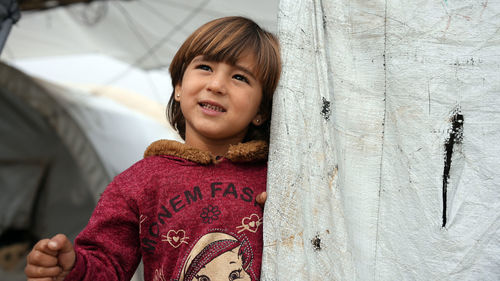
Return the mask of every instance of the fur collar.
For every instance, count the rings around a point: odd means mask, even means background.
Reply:
[[[185,144],[176,141],[168,140],[159,140],[152,143],[146,150],[144,154],[144,158],[161,155],[169,155],[178,157],[201,164],[209,164],[216,163],[220,161],[211,153],[207,151],[203,151]],[[227,153],[227,154],[223,156],[233,162],[253,162],[266,161],[268,156],[268,144],[264,141],[252,141],[244,143],[240,143],[236,145],[231,145]]]

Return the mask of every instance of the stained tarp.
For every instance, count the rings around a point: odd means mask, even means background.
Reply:
[[[498,280],[500,276],[500,89],[500,1],[351,1],[343,0],[321,1],[300,1],[282,0],[279,7],[278,29],[284,60],[283,76],[274,102],[268,188],[269,196],[265,207],[263,280]]]

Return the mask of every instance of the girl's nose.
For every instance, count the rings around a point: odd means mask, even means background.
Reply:
[[[225,87],[226,83],[225,78],[221,75],[213,74],[208,82],[208,83],[207,87],[209,91],[211,91],[217,94],[224,94],[226,90]]]

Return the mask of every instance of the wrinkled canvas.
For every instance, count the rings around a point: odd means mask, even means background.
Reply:
[[[268,186],[269,197],[265,207],[263,280],[500,280],[500,23],[500,1],[390,1],[345,1],[300,1],[282,0],[279,7],[278,28],[284,66],[281,83],[274,100]]]

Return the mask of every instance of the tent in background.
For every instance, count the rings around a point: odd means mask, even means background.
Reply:
[[[24,256],[15,258],[14,253],[24,253],[32,241],[42,237],[48,237],[62,231],[73,239],[86,223],[101,192],[114,176],[141,158],[145,147],[153,141],[159,139],[180,139],[167,122],[158,121],[157,116],[164,114],[164,107],[146,98],[129,93],[114,94],[104,91],[98,95],[80,90],[64,87],[31,77],[3,63],[0,66],[0,179],[1,194],[0,201],[0,231],[2,238],[0,253],[0,280],[23,280]],[[125,103],[120,99],[126,99],[135,103]]]
[[[104,54],[124,62],[132,66],[144,69],[156,69],[168,66],[174,54],[190,33],[209,20],[224,16],[237,15],[250,17],[269,30],[276,31],[278,0],[230,0],[157,0],[123,1],[113,0],[111,1],[95,1],[44,10],[24,11],[21,20],[13,27],[1,58],[10,61],[21,59],[82,54]],[[23,2],[43,2],[43,0],[26,0]],[[60,2],[74,2],[77,0],[65,0]],[[55,1],[44,1],[49,4]]]

